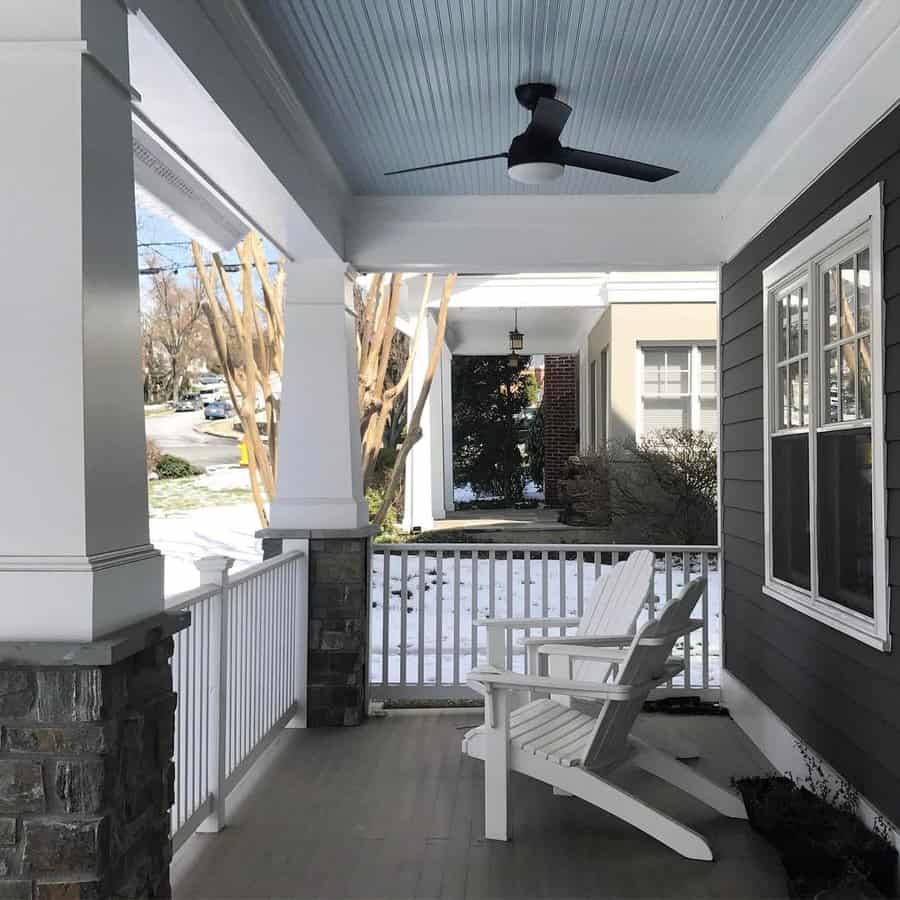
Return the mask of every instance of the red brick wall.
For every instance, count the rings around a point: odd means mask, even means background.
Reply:
[[[545,501],[548,506],[560,505],[558,483],[561,471],[567,459],[578,452],[578,398],[577,393],[578,359],[577,355],[545,355],[543,411],[544,419],[544,481]]]

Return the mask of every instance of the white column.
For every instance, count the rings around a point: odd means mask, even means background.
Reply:
[[[439,520],[446,518],[445,501],[445,462],[444,443],[446,430],[450,427],[451,420],[445,417],[444,400],[444,386],[445,374],[443,362],[447,346],[442,343],[441,354],[431,388],[429,410],[431,460],[432,464],[431,491],[432,519]],[[436,333],[436,324],[429,318],[429,352],[433,346]]]
[[[442,353],[441,363],[442,381],[443,446],[443,479],[444,501],[443,505],[445,513],[455,509],[454,492],[453,453],[453,435],[452,428],[453,418],[452,395],[452,352],[445,346]]]
[[[415,528],[425,531],[431,529],[434,525],[432,488],[434,459],[432,440],[434,428],[433,417],[434,383],[424,407],[421,420],[422,436],[407,456],[405,470],[403,528],[409,531]],[[421,329],[416,342],[413,365],[408,384],[408,395],[407,416],[411,417],[420,396],[427,370],[434,334],[434,322],[429,316],[425,327]]]
[[[314,259],[287,266],[285,323],[286,333],[277,491],[269,516],[274,529],[350,529],[368,525],[368,512],[362,491],[360,430],[357,394],[357,367],[350,283],[346,276],[346,264],[338,259]]]
[[[38,0],[0,5],[0,105],[6,125],[0,145],[0,204],[6,224],[0,244],[0,268],[4,272],[0,319],[0,401],[5,423],[0,469],[0,640],[89,640],[163,610],[162,558],[149,543],[140,357],[140,328],[126,14],[124,5],[112,0]]]

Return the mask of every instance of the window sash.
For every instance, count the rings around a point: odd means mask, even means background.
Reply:
[[[706,342],[669,342],[663,343],[640,343],[638,356],[639,364],[638,423],[637,434],[639,438],[657,429],[647,428],[648,406],[658,406],[670,401],[673,406],[687,403],[687,422],[685,427],[692,430],[703,430],[702,426],[710,421],[708,405],[710,401],[716,402],[716,408],[712,414],[715,419],[715,428],[710,432],[716,437],[718,430],[718,374],[715,344]],[[657,384],[669,382],[670,372],[687,373],[687,391],[647,391],[647,358],[649,354],[663,354],[663,366],[660,376],[655,379]],[[713,382],[710,390],[704,389],[703,378],[704,373],[703,353],[713,353]],[[669,353],[679,355],[687,353],[687,368],[670,364]]]
[[[875,186],[764,271],[764,443],[765,593],[798,610],[877,649],[889,650],[885,505],[883,421],[883,372],[881,262],[881,214],[880,185]],[[826,431],[850,429],[869,430],[872,450],[873,616],[864,615],[819,594],[817,435]],[[772,443],[790,434],[807,434],[809,470],[810,590],[777,579],[773,574],[772,481]],[[867,337],[870,356],[869,391],[871,415],[866,418],[828,423],[825,403],[828,383],[825,369],[827,353],[834,346],[859,341]],[[838,315],[838,339],[831,341],[826,329],[823,283],[824,272],[867,247],[869,251],[869,328],[846,337],[840,332],[842,316]],[[809,285],[809,327],[806,354],[782,358],[779,343],[778,298],[790,287],[803,281]],[[808,360],[809,416],[804,427],[780,428],[778,377],[783,364],[806,355]]]

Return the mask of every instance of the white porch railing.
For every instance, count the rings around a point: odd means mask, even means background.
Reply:
[[[295,714],[302,684],[301,653],[305,653],[305,562],[302,552],[285,553],[228,577],[232,561],[223,557],[207,558],[196,563],[209,584],[167,599],[167,609],[190,610],[192,626],[176,635],[173,668],[174,688],[178,695],[175,741],[175,801],[172,811],[173,850],[177,850],[194,831],[218,831],[226,824],[226,801],[229,794],[264,749]]]
[[[708,582],[697,611],[705,626],[677,645],[676,653],[685,656],[685,671],[656,694],[690,694],[717,700],[719,693],[721,618],[721,556],[717,546],[673,546],[477,544],[387,544],[374,546],[372,562],[372,604],[370,624],[370,695],[374,700],[476,698],[464,681],[466,673],[487,659],[486,634],[474,624],[479,617],[543,617],[580,616],[598,574],[637,549],[651,549],[656,557],[655,600],[645,606],[637,624],[653,617],[656,605],[668,602],[688,578],[707,576]],[[566,633],[564,628],[523,629],[507,650],[507,666],[514,671],[524,672],[525,652],[517,637],[522,635]]]

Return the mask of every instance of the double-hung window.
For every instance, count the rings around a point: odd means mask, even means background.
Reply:
[[[881,216],[880,186],[875,186],[764,271],[764,367],[766,594],[878,649],[889,649],[884,466],[882,365]]]
[[[645,343],[640,346],[641,386],[639,417],[641,435],[672,428],[717,433],[716,347],[712,344],[684,344],[660,345]]]

